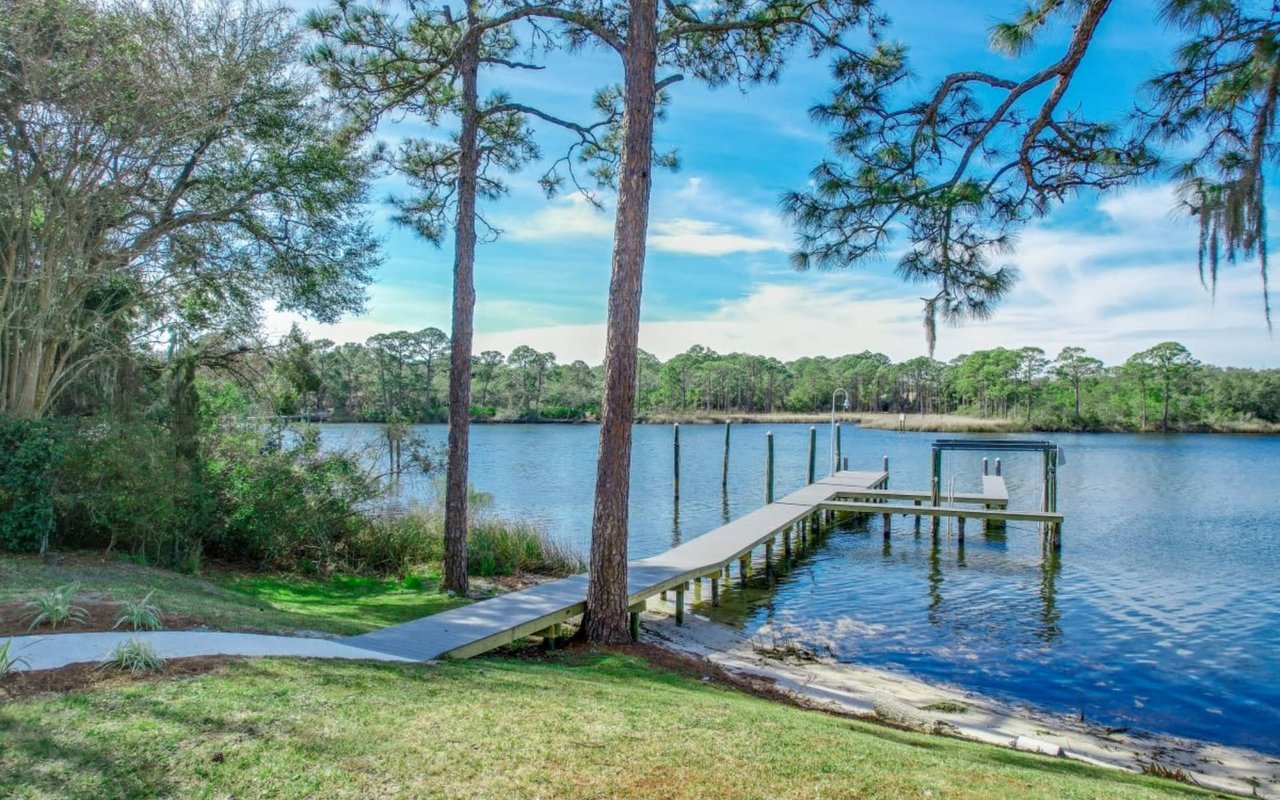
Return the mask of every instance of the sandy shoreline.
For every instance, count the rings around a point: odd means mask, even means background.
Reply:
[[[1254,751],[1132,729],[1114,729],[1079,721],[1068,716],[1006,703],[959,688],[925,682],[887,671],[815,658],[802,653],[791,655],[777,645],[787,637],[767,628],[753,636],[689,613],[683,626],[674,625],[673,607],[653,601],[643,619],[646,635],[677,652],[709,661],[730,673],[768,681],[806,705],[860,716],[873,717],[930,731],[1008,747],[1043,752],[1101,766],[1120,768],[1137,772],[1153,768],[1169,776],[1175,773],[1204,788],[1252,797],[1280,799],[1280,758]]]

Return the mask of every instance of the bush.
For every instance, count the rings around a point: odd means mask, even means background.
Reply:
[[[119,628],[124,625],[128,625],[132,630],[159,630],[162,626],[163,611],[152,600],[155,593],[154,589],[139,601],[125,601],[122,606],[122,612],[114,624],[113,629]]]
[[[260,567],[291,569],[306,561],[327,568],[343,560],[344,543],[365,524],[361,510],[382,492],[376,480],[349,454],[321,454],[313,429],[305,429],[294,446],[275,448],[262,446],[271,439],[247,433],[222,440],[209,463],[209,474],[218,491],[219,514],[224,526],[220,536],[209,544],[212,551],[225,559],[250,563]]]
[[[21,551],[46,551],[55,522],[54,488],[57,470],[65,449],[66,431],[50,421],[21,419],[0,415],[0,550]]]

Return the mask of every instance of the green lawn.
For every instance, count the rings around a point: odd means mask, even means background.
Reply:
[[[924,736],[798,709],[653,667],[631,654],[570,653],[539,661],[492,658],[430,666],[283,660],[240,661],[198,677],[121,683],[81,693],[37,696],[0,705],[0,784],[11,798],[191,797],[704,798],[1004,798],[1174,798],[1210,796],[1181,784],[939,737]]]
[[[216,629],[274,632],[315,631],[344,635],[359,633],[446,610],[467,602],[442,595],[437,591],[439,575],[434,571],[416,575],[405,581],[347,577],[314,580],[286,575],[247,575],[208,569],[205,576],[188,576],[91,554],[68,554],[55,566],[48,566],[32,556],[0,556],[0,603],[23,602],[63,584],[79,582],[81,599],[138,600],[154,588],[156,601],[164,611],[193,617]]]

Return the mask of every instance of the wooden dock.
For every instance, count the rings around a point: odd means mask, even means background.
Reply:
[[[443,657],[467,658],[550,628],[584,613],[587,587],[587,574],[551,582],[344,640],[346,644],[418,660],[431,660]],[[677,590],[677,609],[682,611],[684,585],[693,579],[711,578],[713,596],[726,569],[763,545],[770,551],[775,535],[813,516],[821,504],[845,492],[875,489],[886,485],[888,472],[843,471],[805,487],[725,525],[654,557],[630,562],[628,569],[628,593],[634,616],[647,599],[669,590]]]
[[[784,533],[784,553],[789,552],[792,531],[802,538],[824,516],[830,521],[836,512],[884,515],[886,537],[890,536],[892,514],[916,515],[933,517],[935,533],[939,517],[957,517],[963,538],[965,518],[980,519],[997,531],[1009,520],[1033,521],[1057,528],[1063,517],[1054,511],[1010,511],[1007,488],[1001,475],[983,475],[983,493],[953,495],[947,505],[932,502],[931,492],[887,489],[889,476],[887,457],[882,471],[842,471],[809,484],[738,519],[654,557],[633,561],[628,564],[628,596],[633,636],[639,636],[639,615],[649,597],[674,591],[677,624],[683,621],[685,593],[691,581],[711,580],[711,602],[718,602],[720,582],[730,576],[734,561],[743,580],[750,573],[752,552],[763,546],[766,569],[771,568],[777,536]],[[346,639],[346,644],[415,660],[471,657],[533,634],[554,635],[561,623],[584,614],[589,576],[582,574],[482,601],[471,605]]]

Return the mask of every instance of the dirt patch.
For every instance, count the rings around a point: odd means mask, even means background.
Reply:
[[[25,602],[13,601],[0,603],[0,638],[25,635],[97,632],[113,630],[122,608],[122,604],[114,601],[96,600],[79,597],[74,604],[88,612],[81,623],[65,623],[56,629],[51,629],[46,625],[29,630],[30,622],[37,612]],[[162,628],[166,630],[193,630],[208,627],[204,621],[189,615],[165,612],[162,616]]]
[[[50,693],[63,693],[165,679],[181,679],[212,673],[244,658],[233,656],[199,656],[168,660],[161,669],[153,673],[135,676],[117,668],[95,664],[75,664],[55,669],[13,673],[0,679],[0,698],[8,700]]]

